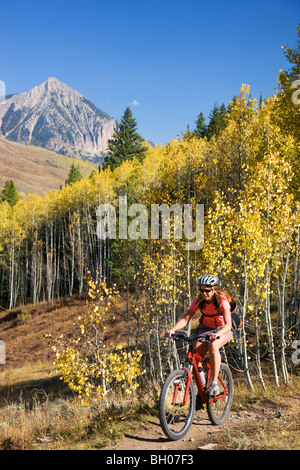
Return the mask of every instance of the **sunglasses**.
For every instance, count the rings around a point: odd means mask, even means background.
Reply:
[[[201,289],[200,287],[200,291],[203,293],[208,293],[212,291],[212,289]]]

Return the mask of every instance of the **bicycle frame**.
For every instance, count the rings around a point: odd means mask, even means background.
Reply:
[[[199,373],[198,368],[198,363],[204,364],[208,371],[207,383],[209,383],[211,372],[210,366],[208,362],[203,360],[199,354],[195,352],[193,346],[189,344],[189,350],[187,355],[187,359],[193,366],[193,374],[195,381],[196,385],[198,389],[202,405],[203,404],[207,404],[207,399],[205,393],[206,387],[203,386]],[[189,367],[181,367],[187,371],[188,377],[187,384],[183,401],[181,404],[181,407],[185,405],[187,401],[192,378],[191,372]],[[227,389],[219,374],[218,378],[223,386],[223,392],[215,397],[209,399],[209,402],[213,403],[219,399],[225,398],[227,394]],[[171,403],[176,403],[177,392],[178,388],[176,388],[174,392],[173,402]]]

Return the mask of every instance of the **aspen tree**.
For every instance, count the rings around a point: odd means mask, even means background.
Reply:
[[[140,362],[143,354],[138,350],[129,352],[119,343],[115,348],[106,343],[106,320],[111,310],[111,306],[116,303],[118,293],[113,287],[109,288],[100,275],[95,280],[88,271],[87,285],[88,291],[87,311],[78,318],[79,336],[67,339],[62,336],[52,339],[51,333],[46,336],[50,339],[55,356],[54,362],[58,367],[64,380],[77,395],[83,406],[88,406],[95,402],[111,403],[115,398],[115,393],[122,393],[126,396],[131,395],[139,385],[136,379],[141,375]]]

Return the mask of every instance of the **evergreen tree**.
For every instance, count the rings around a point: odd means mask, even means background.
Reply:
[[[65,182],[66,185],[69,185],[74,183],[82,178],[81,171],[80,173],[79,165],[75,166],[75,163],[73,162],[70,169],[68,177]]]
[[[10,180],[7,180],[5,184],[1,194],[1,202],[7,201],[10,205],[12,207],[21,199],[14,182]]]
[[[285,56],[290,66],[290,67],[287,71],[280,70],[278,79],[278,89],[277,98],[275,103],[276,109],[273,119],[276,124],[280,126],[281,130],[286,134],[292,135],[295,139],[299,147],[300,135],[300,23],[297,28],[298,32],[298,48],[292,49],[287,46],[283,47]]]
[[[207,129],[207,125],[205,123],[205,118],[203,113],[201,111],[196,121],[196,127],[194,131],[194,134],[199,138],[203,138],[206,134]]]
[[[297,28],[298,32],[298,46],[294,50],[287,46],[283,47],[285,56],[289,65],[289,69],[284,71],[280,70],[278,79],[278,92],[274,101],[274,111],[271,117],[273,123],[280,128],[282,135],[288,136],[292,139],[289,145],[289,161],[292,165],[293,171],[295,175],[293,186],[293,192],[298,201],[300,198],[299,184],[300,176],[299,153],[300,155],[300,23]]]
[[[224,104],[224,103],[219,107],[216,103],[212,110],[209,117],[210,119],[209,123],[207,127],[206,135],[209,140],[213,135],[218,136],[221,131],[226,127],[225,114],[226,116],[226,108]]]
[[[143,138],[136,132],[137,126],[136,121],[129,107],[127,107],[121,119],[118,129],[115,129],[113,136],[108,142],[108,152],[104,166],[105,168],[109,166],[112,170],[119,166],[124,160],[131,160],[135,157],[140,160],[143,160],[147,149],[143,144]]]

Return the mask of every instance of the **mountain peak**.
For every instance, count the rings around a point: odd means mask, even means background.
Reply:
[[[107,148],[107,142],[117,126],[117,121],[107,114],[99,109],[81,94],[55,77],[48,77],[45,81],[28,92],[24,92],[10,97],[0,108],[0,131],[6,139],[17,142],[39,146],[70,156],[77,155],[84,159],[97,162],[101,160]]]
[[[59,84],[64,83],[55,77],[48,77],[46,81],[47,82],[51,84]]]
[[[79,93],[71,88],[71,87],[55,77],[48,77],[46,80],[39,85],[35,86],[35,87],[27,93],[32,94],[34,94],[39,95],[39,94],[45,98],[48,92],[59,91],[65,93],[66,95],[75,93]]]
[[[72,89],[72,88],[60,80],[55,77],[49,77],[39,86],[41,87],[46,86],[50,89],[58,89],[62,88],[68,90],[76,91]]]

